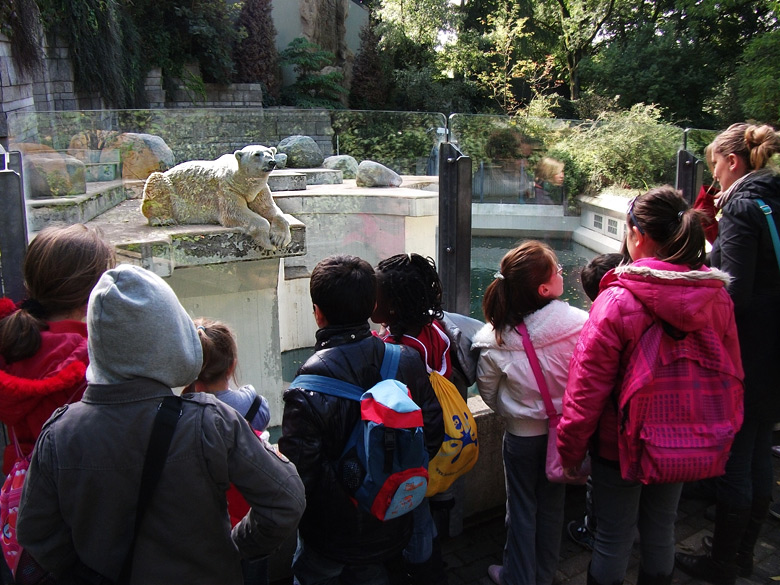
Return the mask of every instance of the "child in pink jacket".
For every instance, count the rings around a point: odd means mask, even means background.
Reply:
[[[623,581],[633,545],[635,528],[639,529],[641,556],[637,584],[671,584],[674,563],[674,524],[682,483],[644,485],[623,480],[619,466],[617,400],[623,373],[640,337],[658,319],[685,333],[709,326],[718,336],[731,362],[728,366],[741,379],[742,371],[733,306],[726,289],[729,278],[725,273],[703,266],[705,238],[699,212],[691,209],[679,193],[669,186],[653,189],[630,202],[627,214],[627,247],[633,263],[619,267],[602,280],[600,293],[594,303],[573,355],[563,406],[563,416],[558,428],[558,445],[563,466],[574,469],[591,451],[594,510],[597,522],[597,531],[587,583],[609,585]]]

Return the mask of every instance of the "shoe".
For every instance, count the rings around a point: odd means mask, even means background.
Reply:
[[[735,558],[735,562],[738,576],[747,578],[751,576],[753,571],[753,561],[752,554],[738,552]],[[702,549],[707,555],[711,555],[713,541],[711,536],[707,535],[702,538]]]
[[[501,565],[490,565],[488,568],[488,575],[493,582],[497,585],[501,585],[501,573],[503,566]]]
[[[773,445],[771,449],[773,455],[777,457],[780,457],[780,445]]]
[[[587,527],[584,521],[574,520],[567,524],[567,532],[571,540],[583,547],[591,551],[593,550],[595,541],[595,536]]]
[[[770,505],[768,513],[772,516],[777,519],[780,519],[780,502],[776,502]]]

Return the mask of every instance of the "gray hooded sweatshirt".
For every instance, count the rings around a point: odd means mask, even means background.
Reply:
[[[201,346],[194,325],[168,285],[159,277],[139,267],[120,266],[105,273],[91,295],[88,310],[89,355],[88,387],[81,401],[58,410],[44,426],[32,457],[19,510],[17,533],[19,542],[42,566],[58,576],[67,575],[79,562],[115,582],[131,543],[141,472],[154,418],[163,398],[172,394],[171,388],[194,381],[202,364]],[[131,584],[242,584],[240,557],[255,558],[269,554],[294,533],[305,506],[304,488],[294,466],[256,436],[241,415],[209,394],[200,393],[186,396],[161,476],[142,521],[134,550]],[[231,530],[225,495],[232,482],[251,506],[249,514]]]

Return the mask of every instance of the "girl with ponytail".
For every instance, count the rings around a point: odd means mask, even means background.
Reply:
[[[488,569],[489,578],[498,585],[518,585],[525,584],[550,585],[555,577],[562,533],[565,484],[548,482],[545,469],[548,435],[548,414],[521,337],[527,334],[534,348],[554,407],[560,412],[561,399],[567,382],[570,359],[580,332],[588,314],[557,299],[563,294],[562,269],[553,250],[541,241],[527,241],[507,253],[502,260],[494,281],[487,288],[483,301],[483,310],[487,323],[474,338],[473,347],[480,351],[477,369],[477,387],[485,403],[504,419],[506,427],[503,439],[503,457],[507,490],[506,514],[507,536],[502,565],[491,565]]]
[[[637,585],[671,584],[675,557],[674,523],[683,483],[642,483],[622,479],[618,447],[619,425],[617,409],[625,371],[644,334],[658,321],[676,335],[699,335],[715,345],[724,358],[722,367],[738,378],[743,377],[732,303],[726,290],[728,275],[705,266],[705,235],[700,212],[690,208],[680,193],[670,186],[663,186],[639,195],[628,204],[626,218],[626,246],[633,262],[618,267],[602,279],[599,294],[591,307],[589,319],[582,331],[572,358],[558,431],[558,445],[562,463],[572,475],[589,450],[592,466],[593,506],[597,529],[587,583],[609,585],[623,582],[632,550],[636,530],[640,535],[640,562]],[[696,384],[681,374],[678,384]],[[634,371],[642,375],[639,360]],[[648,371],[655,365],[644,363]]]
[[[82,224],[44,228],[30,244],[26,253],[23,268],[27,298],[18,305],[7,298],[0,299],[0,421],[8,426],[12,441],[6,448],[3,464],[3,474],[7,474],[17,457],[17,442],[22,455],[29,455],[44,423],[58,407],[80,399],[86,386],[85,374],[88,363],[85,316],[88,300],[92,289],[104,271],[115,265],[114,248],[104,240],[99,232]]]

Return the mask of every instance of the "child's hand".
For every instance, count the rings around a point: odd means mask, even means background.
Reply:
[[[581,477],[580,470],[582,464],[580,461],[580,464],[564,468],[564,474],[567,479],[571,480],[575,480]]]

